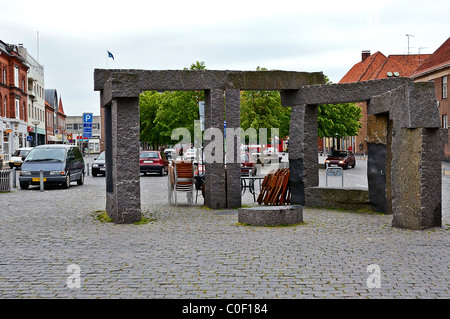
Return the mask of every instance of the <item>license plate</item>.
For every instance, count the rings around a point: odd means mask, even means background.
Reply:
[[[105,168],[100,168],[100,171],[105,171]]]
[[[14,163],[14,165],[18,165],[18,166],[22,164],[20,163]]]
[[[146,160],[148,161],[144,161],[144,163],[153,163],[153,161],[151,160]]]
[[[40,182],[40,178],[32,178],[32,182]],[[43,180],[45,183],[47,179],[45,178],[43,178]]]

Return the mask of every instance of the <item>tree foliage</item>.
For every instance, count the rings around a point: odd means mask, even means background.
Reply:
[[[362,116],[360,108],[353,103],[344,103],[340,104],[331,104],[319,105],[318,110],[318,137],[340,137],[353,136],[357,135],[361,125],[359,121]]]
[[[289,125],[291,108],[281,106],[281,99],[279,91],[243,91],[241,95],[241,127],[245,130],[249,128],[253,128],[258,132],[260,128],[278,128],[279,130],[280,137],[286,137],[289,133]],[[267,71],[267,69],[258,67],[256,71]],[[270,133],[268,130],[267,134],[270,138]]]
[[[356,136],[358,133],[361,126],[360,120],[362,116],[360,107],[356,106],[355,103],[343,103],[339,104],[326,104],[318,106],[318,137],[336,137]],[[328,84],[332,82],[325,76],[326,83]]]
[[[141,94],[140,99],[140,140],[148,142],[156,149],[160,144],[172,144],[171,135],[174,129],[184,127],[190,131],[192,139],[194,136],[194,120],[199,120],[198,102],[204,100],[204,91],[166,91],[162,93],[154,91],[146,91]],[[195,61],[197,62],[191,65],[190,70],[201,70],[205,69],[204,62]]]

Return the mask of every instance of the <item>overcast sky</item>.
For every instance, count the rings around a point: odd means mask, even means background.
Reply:
[[[50,0],[1,0],[0,39],[6,43],[23,45],[44,66],[45,78],[45,88],[57,90],[62,99],[66,115],[80,115],[85,112],[99,113],[99,93],[93,91],[93,73],[95,68],[167,70],[183,69],[198,61],[204,61],[208,70],[256,70],[257,66],[280,70],[316,72],[321,70],[333,82],[337,83],[353,65],[361,60],[361,50],[380,51],[385,55],[396,54],[406,54],[408,50],[408,34],[414,35],[410,38],[410,53],[433,53],[450,35],[450,0],[417,0],[374,1],[354,0],[349,1],[323,0],[298,1],[290,0],[259,0],[191,1],[183,0],[161,1],[148,0],[144,1],[84,0],[72,1]],[[107,57],[107,49],[114,55],[114,60]]]

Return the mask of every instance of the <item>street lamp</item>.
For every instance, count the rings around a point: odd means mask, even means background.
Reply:
[[[40,123],[40,121],[39,120],[35,120],[33,121],[32,122],[32,123],[35,127],[35,146],[38,146],[37,131],[37,127]]]

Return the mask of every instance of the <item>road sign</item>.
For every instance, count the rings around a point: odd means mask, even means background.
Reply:
[[[326,169],[326,186],[328,186],[328,176],[339,177],[341,177],[342,183],[342,187],[344,187],[344,178],[343,169],[340,167],[329,167],[327,168]]]
[[[27,136],[26,140],[32,142],[33,140],[33,136]]]
[[[83,123],[92,123],[93,117],[93,113],[83,113]]]
[[[92,129],[93,113],[83,113],[83,138],[91,138],[92,136]]]

